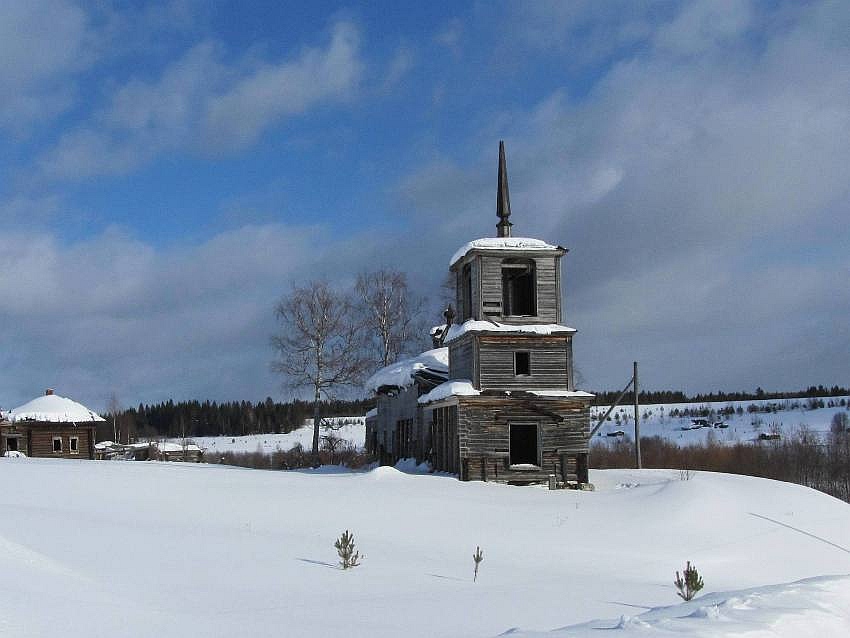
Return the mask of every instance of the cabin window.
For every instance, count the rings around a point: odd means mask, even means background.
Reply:
[[[461,277],[462,289],[462,305],[461,309],[462,315],[461,321],[464,321],[472,317],[472,286],[471,265],[468,263],[463,266]]]
[[[62,453],[62,441],[61,437],[52,437],[53,453]]]
[[[536,424],[522,424],[510,423],[510,465],[516,465],[525,464],[538,465],[538,437]]]
[[[18,439],[15,437],[6,438],[6,451],[18,451]]]
[[[524,351],[519,351],[514,353],[514,360],[515,376],[530,376],[531,372],[530,357],[530,352]]]
[[[503,316],[533,316],[537,315],[536,304],[536,282],[534,261],[530,259],[504,259],[500,270],[502,274]]]
[[[78,437],[70,437],[69,449],[71,453],[75,454],[79,452],[79,448]]]

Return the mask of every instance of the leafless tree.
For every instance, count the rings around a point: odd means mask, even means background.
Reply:
[[[377,364],[384,367],[397,360],[400,355],[409,353],[427,343],[427,335],[422,315],[425,299],[414,294],[409,288],[405,274],[398,271],[381,269],[373,272],[363,272],[358,277],[356,290],[366,332],[366,347]]]
[[[115,392],[112,392],[107,401],[107,410],[112,420],[113,432],[113,436],[112,440],[117,443],[119,443],[120,433],[118,427],[118,418],[122,411],[120,402]]]
[[[285,386],[294,391],[308,389],[313,393],[313,432],[312,451],[315,461],[319,459],[319,437],[321,421],[321,398],[329,398],[334,390],[357,384],[366,366],[362,345],[362,330],[356,314],[352,296],[332,289],[326,281],[311,281],[302,286],[293,285],[291,292],[280,300],[276,307],[276,315],[281,324],[280,332],[272,337],[272,344],[277,354],[272,368],[283,375]]]

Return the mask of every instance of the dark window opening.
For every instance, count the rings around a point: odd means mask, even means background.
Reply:
[[[6,439],[6,451],[18,451],[18,438],[11,437]]]
[[[79,437],[71,437],[70,440],[70,445],[69,447],[71,452],[75,453],[79,451],[78,438]]]
[[[527,259],[505,259],[502,263],[503,316],[536,316],[536,287],[534,261]]]
[[[517,376],[528,376],[531,374],[530,357],[530,352],[514,352],[515,374]]]
[[[537,426],[533,424],[510,424],[510,465],[525,464],[538,465],[537,434]]]
[[[62,442],[61,438],[57,437],[53,437],[53,452],[62,452]]]
[[[461,320],[464,321],[472,317],[472,287],[471,266],[467,263],[462,270],[462,308],[461,307],[462,316]]]

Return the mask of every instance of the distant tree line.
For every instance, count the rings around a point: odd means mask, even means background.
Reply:
[[[850,389],[836,385],[829,387],[819,385],[809,387],[804,390],[795,391],[767,392],[759,387],[753,392],[740,391],[736,392],[727,392],[721,391],[689,395],[679,390],[644,390],[639,393],[639,403],[644,404],[677,403],[698,403],[740,401],[803,398],[817,398],[850,395]],[[619,393],[615,391],[600,391],[594,392],[596,396],[595,405],[609,405],[615,400]],[[630,402],[632,394],[628,394],[624,401]]]
[[[152,438],[170,438],[210,436],[237,436],[259,433],[287,433],[302,426],[313,411],[312,402],[297,400],[285,402],[276,402],[270,397],[263,401],[254,403],[246,400],[232,402],[198,401],[165,402],[116,411],[113,428],[113,414],[102,414],[106,421],[98,425],[98,440],[109,440],[115,438],[116,432],[121,442]],[[375,402],[368,399],[343,400],[322,400],[322,412],[324,416],[362,416]]]

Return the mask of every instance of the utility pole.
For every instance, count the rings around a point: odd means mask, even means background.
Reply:
[[[633,365],[633,380],[634,398],[634,419],[635,441],[635,454],[636,468],[641,470],[642,466],[640,440],[640,430],[639,399],[638,366],[636,360]]]

